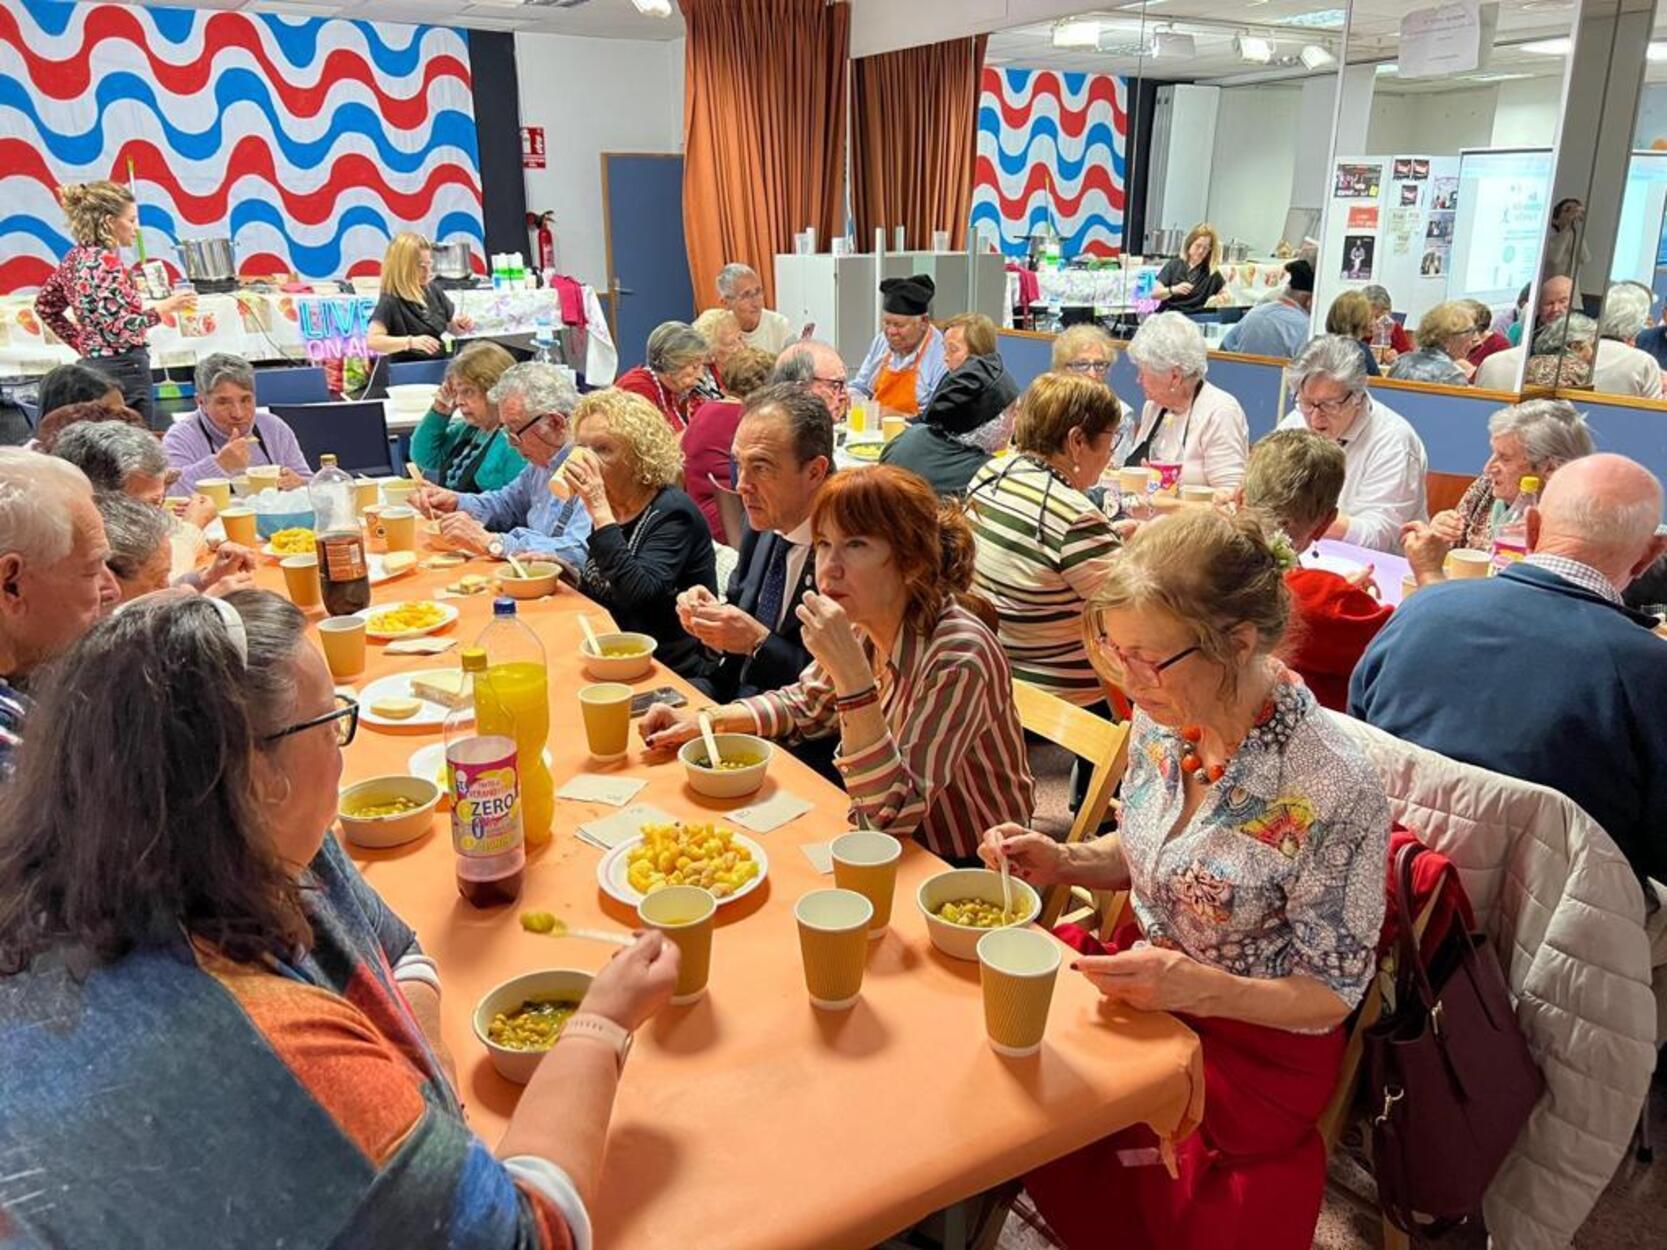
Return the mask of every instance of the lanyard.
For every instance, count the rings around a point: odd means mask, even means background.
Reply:
[[[214,445],[218,430],[209,423],[199,409],[196,415],[196,420],[203,433],[212,455],[224,447],[227,440],[222,441],[219,449]],[[258,429],[258,417],[252,422],[247,437],[251,438],[269,463],[273,463]]]

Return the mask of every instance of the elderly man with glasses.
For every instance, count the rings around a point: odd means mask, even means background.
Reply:
[[[591,517],[577,497],[556,498],[550,486],[570,452],[570,414],[579,402],[575,386],[552,365],[532,361],[510,367],[488,394],[490,402],[496,404],[507,440],[529,463],[509,485],[497,491],[464,495],[429,485],[412,497],[423,515],[440,518],[441,535],[456,549],[497,559],[512,555],[531,555],[554,560],[576,574],[587,562]]]
[[[764,351],[773,356],[778,355],[792,342],[794,335],[788,319],[781,313],[764,307],[764,287],[758,274],[747,264],[732,262],[723,267],[717,277],[717,290],[723,307],[734,314],[740,327],[742,338],[749,347]]]
[[[1427,453],[1417,433],[1406,420],[1367,393],[1367,377],[1359,350],[1351,340],[1334,334],[1314,337],[1291,362],[1286,371],[1287,388],[1296,399],[1296,410],[1280,422],[1279,429],[1306,429],[1343,447],[1346,471],[1336,516],[1324,537],[1396,554],[1403,525],[1427,519],[1426,495]]]

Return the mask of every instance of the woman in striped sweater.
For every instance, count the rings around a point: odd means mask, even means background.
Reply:
[[[966,593],[972,584],[973,540],[969,525],[953,504],[944,508],[923,480],[905,470],[880,465],[836,474],[818,493],[811,516],[817,588],[796,609],[813,662],[795,684],[713,710],[715,728],[785,738],[841,737],[835,762],[851,799],[853,820],[902,838],[915,837],[951,863],[974,866],[984,830],[1033,809],[1033,791],[1007,658],[982,617],[987,605]],[[693,713],[656,704],[642,720],[644,742],[652,749],[675,748],[699,734]]]

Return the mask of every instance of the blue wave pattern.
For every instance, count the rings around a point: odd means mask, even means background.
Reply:
[[[26,80],[0,76],[0,127],[36,144],[60,184],[125,174],[113,166],[123,144],[136,137],[158,143],[177,175],[184,163],[208,164],[216,181],[235,178],[239,170],[215,168],[215,161],[249,133],[263,132],[248,110],[259,110],[278,177],[309,185],[327,184],[342,146],[374,158],[396,188],[417,189],[427,177],[425,167],[462,167],[471,186],[480,187],[479,147],[468,84],[457,78],[440,78],[438,106],[415,131],[402,131],[385,122],[374,105],[352,97],[361,89],[353,84],[327,101],[313,138],[299,139],[272,80],[238,58],[211,73],[207,89],[183,104],[167,98],[123,56],[121,69],[100,73],[101,63],[113,62],[108,42],[87,50],[93,72],[92,123],[86,126],[86,101],[58,101]],[[184,219],[164,189],[140,179],[141,225],[152,248],[187,236],[254,231],[259,238],[239,242],[239,255],[276,251],[304,278],[336,277],[365,259],[378,258],[392,233],[410,227],[441,239],[465,239],[484,252],[484,230],[478,206],[465,212],[444,188],[415,220],[407,221],[380,202],[351,204],[331,216],[332,238],[293,235],[273,190],[248,180],[233,188],[227,214],[217,222]],[[236,20],[257,25],[281,74],[289,68],[295,81],[312,81],[321,58],[345,49],[364,60],[387,91],[389,79],[419,79],[429,58],[446,54],[468,63],[466,33],[446,28],[168,8],[132,9],[153,52],[172,62],[203,54],[206,23]],[[0,218],[7,249],[55,261],[70,245],[61,220],[14,212]],[[75,45],[78,13],[96,7],[51,0],[10,0],[28,39],[30,22],[39,36]],[[0,171],[0,206],[18,193],[7,172]],[[226,125],[228,109],[242,113],[238,123]],[[449,195],[450,210],[441,208],[439,196]],[[63,125],[73,115],[77,129]]]

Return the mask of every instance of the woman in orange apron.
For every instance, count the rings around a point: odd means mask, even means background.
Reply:
[[[906,278],[890,278],[881,283],[883,313],[888,320],[883,327],[884,347],[876,346],[881,351],[879,366],[870,383],[871,394],[883,413],[901,414],[912,418],[920,412],[920,376],[923,364],[935,345],[938,349],[937,374],[942,374],[941,336],[927,319],[935,285],[929,275],[916,275]],[[890,363],[894,356],[906,356],[906,362],[896,368]]]

